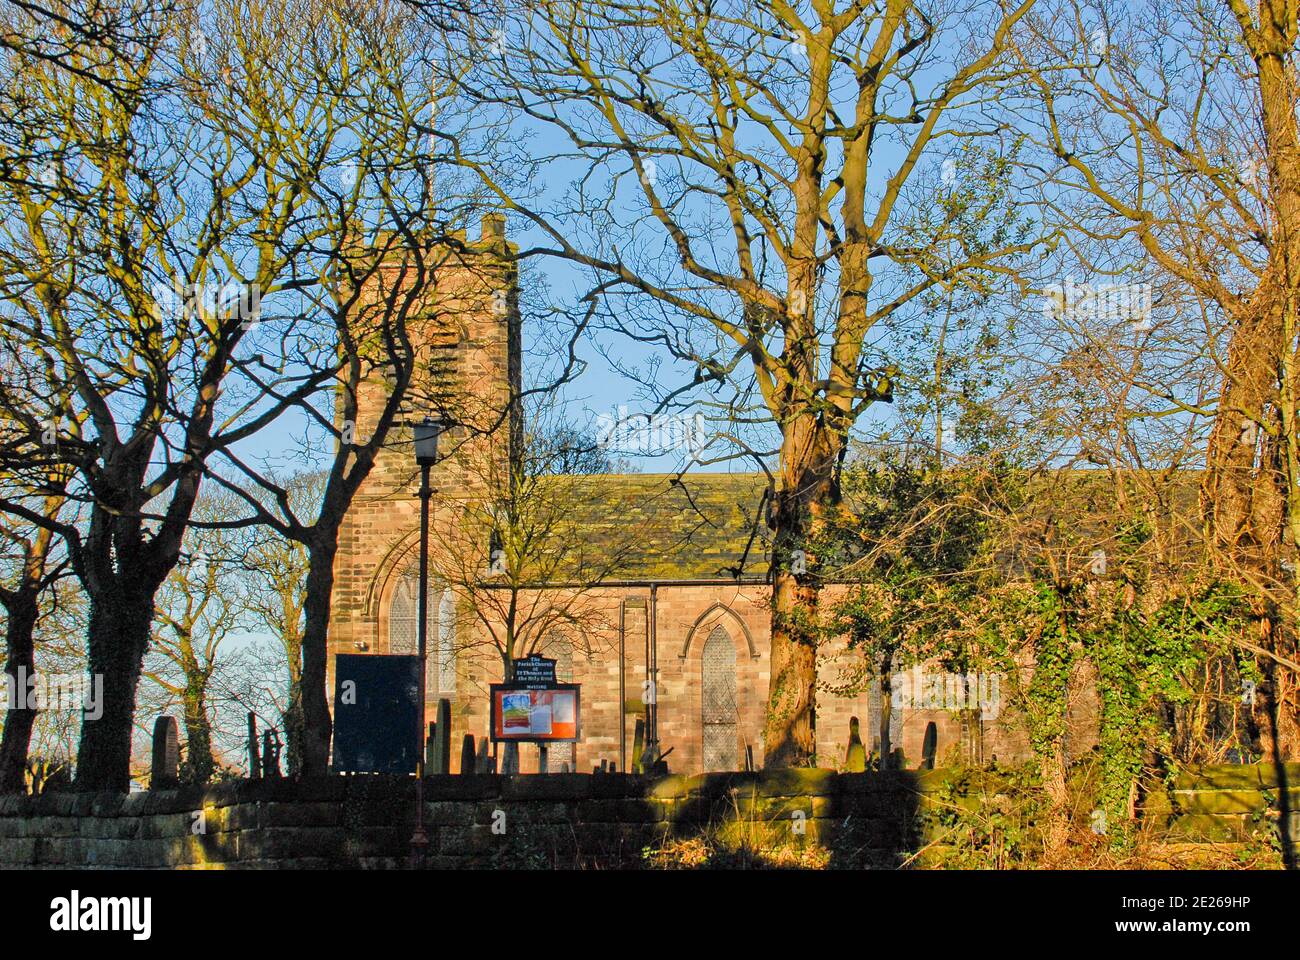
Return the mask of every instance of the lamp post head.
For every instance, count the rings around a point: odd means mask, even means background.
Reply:
[[[446,429],[447,425],[442,419],[426,417],[424,420],[413,424],[415,461],[421,466],[432,465],[436,462],[439,435]]]

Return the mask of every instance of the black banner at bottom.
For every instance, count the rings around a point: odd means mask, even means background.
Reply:
[[[6,913],[19,942],[112,947],[127,953],[154,948],[194,947],[216,937],[226,947],[374,947],[377,937],[441,938],[460,929],[496,938],[501,916],[514,916],[521,925],[551,925],[559,915],[570,915],[583,936],[609,936],[611,943],[683,935],[709,919],[710,903],[732,946],[772,947],[773,932],[841,929],[850,938],[870,931],[919,934],[925,944],[950,932],[966,945],[984,929],[992,944],[1135,942],[1184,946],[1195,939],[1220,948],[1264,936],[1276,943],[1293,932],[1300,885],[1293,874],[1270,872],[720,872],[402,872],[358,873],[323,871],[34,871],[4,873]]]

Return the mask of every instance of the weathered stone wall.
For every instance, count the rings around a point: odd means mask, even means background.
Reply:
[[[1273,764],[1215,765],[1186,770],[1177,775],[1169,791],[1147,798],[1143,813],[1154,828],[1167,828],[1171,836],[1228,843],[1246,841],[1275,819],[1282,807],[1280,770]],[[1284,770],[1293,842],[1300,842],[1300,763],[1286,764]]]
[[[899,866],[938,834],[928,812],[951,800],[948,771],[839,774],[821,769],[652,779],[620,774],[504,777],[489,775],[430,777],[425,784],[429,867],[642,866],[646,850],[667,841],[710,835],[742,844],[757,852],[817,848],[825,855],[817,862],[833,866]],[[361,776],[307,781],[244,781],[211,787],[115,795],[66,794],[0,798],[0,868],[398,868],[406,866],[414,814],[414,781],[399,777]],[[1167,805],[1149,801],[1148,816],[1164,820],[1185,839],[1242,839],[1255,831],[1276,799],[1277,772],[1261,767],[1208,767],[1176,782]],[[1300,782],[1300,763],[1288,768],[1289,782]]]

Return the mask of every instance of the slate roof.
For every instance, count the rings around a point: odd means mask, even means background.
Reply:
[[[553,478],[567,488],[565,501],[573,506],[572,524],[593,547],[618,544],[618,564],[603,579],[672,581],[737,578],[760,581],[767,575],[770,538],[762,513],[767,477],[759,473],[697,473],[679,477],[674,474],[616,474],[572,475]],[[1114,487],[1103,470],[1074,470],[1049,471],[1032,482],[1036,492],[1050,494],[1030,507],[1030,515],[1054,514],[1066,537],[1091,546],[1104,546],[1115,533]],[[1166,509],[1185,524],[1184,548],[1196,539],[1198,471],[1182,471],[1169,488]]]
[[[762,578],[767,573],[766,528],[759,510],[768,478],[756,473],[699,473],[678,477],[674,474],[617,474],[571,475],[555,479],[570,488],[574,525],[593,541],[625,542],[629,530],[635,534],[630,545],[621,546],[618,566],[604,579],[673,581],[740,577],[749,580]]]

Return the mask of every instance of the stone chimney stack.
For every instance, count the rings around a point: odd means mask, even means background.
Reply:
[[[483,215],[481,222],[481,243],[488,245],[493,245],[505,241],[506,231],[506,219],[503,214],[492,213]]]

